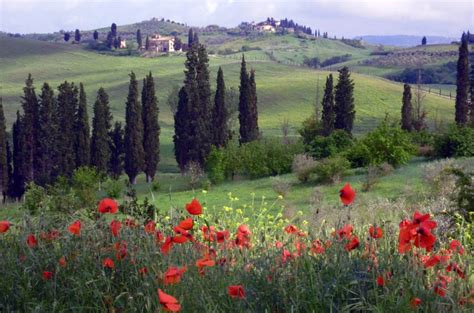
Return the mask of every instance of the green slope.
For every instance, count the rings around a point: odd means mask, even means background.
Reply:
[[[150,59],[135,57],[117,57],[101,55],[79,49],[64,48],[64,45],[10,38],[0,38],[0,46],[7,47],[0,56],[0,94],[3,98],[6,116],[9,126],[13,122],[14,114],[19,107],[25,78],[32,73],[38,93],[42,83],[46,81],[55,87],[64,80],[84,83],[88,97],[89,106],[92,106],[97,89],[102,85],[110,95],[112,111],[116,119],[123,119],[128,80],[128,74],[133,70],[139,78],[151,70],[155,78],[160,106],[160,122],[163,128],[162,144],[163,156],[162,168],[171,169],[174,165],[171,142],[173,117],[165,101],[173,86],[180,84],[183,78],[184,57],[173,56]],[[279,134],[279,128],[283,119],[288,119],[294,130],[312,113],[316,97],[316,81],[320,79],[320,98],[327,72],[298,67],[289,66],[268,61],[248,62],[256,70],[259,106],[259,123],[265,134]],[[402,93],[402,86],[379,78],[357,74],[353,74],[355,85],[356,116],[355,129],[357,133],[371,129],[388,113],[398,119]],[[238,87],[240,60],[228,58],[211,57],[210,67],[213,86],[218,66],[223,66],[227,86]],[[448,121],[452,119],[454,108],[454,101],[434,95],[426,95],[425,103],[431,119],[437,116]],[[30,53],[19,53],[28,47]]]

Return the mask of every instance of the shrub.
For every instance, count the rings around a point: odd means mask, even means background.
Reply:
[[[326,137],[322,136],[316,136],[310,143],[307,147],[308,151],[314,158],[318,159],[331,157],[336,155],[346,150],[353,145],[353,141],[351,135],[343,130],[335,130],[332,134]]]
[[[469,157],[474,156],[474,128],[453,126],[449,128],[447,133],[440,135],[435,138],[435,156],[445,158],[448,157]]]
[[[118,180],[116,180],[109,178],[103,184],[103,188],[108,198],[120,199],[123,189],[123,183]]]
[[[294,157],[292,165],[292,171],[300,182],[305,183],[309,180],[311,174],[314,169],[316,162],[312,157],[306,154],[299,154]]]
[[[84,167],[80,167],[74,171],[72,178],[72,186],[73,190],[81,204],[83,208],[91,208],[95,206],[97,199],[97,193],[99,181],[99,176],[94,168]]]
[[[380,165],[369,165],[365,176],[365,180],[362,187],[363,191],[370,191],[379,181],[381,177],[387,175],[393,171],[393,167],[388,163],[385,162]]]
[[[305,146],[311,145],[310,144],[315,137],[322,134],[322,129],[323,131],[322,125],[320,121],[315,118],[317,117],[313,114],[307,119],[303,121],[302,126],[297,132],[301,135],[303,142]]]
[[[203,172],[199,164],[199,163],[191,161],[186,166],[185,171],[185,175],[190,178],[189,179],[190,186],[194,189],[197,185],[197,184],[203,176]]]
[[[31,214],[35,214],[46,209],[47,209],[48,197],[45,189],[44,188],[33,183],[29,183],[26,188],[24,196],[24,202],[21,209],[27,210]]]
[[[364,167],[370,165],[372,156],[371,157],[372,150],[361,140],[356,140],[352,146],[347,150],[343,153],[350,163],[352,168]]]
[[[274,191],[276,193],[281,196],[286,197],[291,188],[291,185],[287,182],[281,178],[277,176],[272,178],[272,188]]]
[[[342,156],[336,156],[330,158],[324,159],[318,163],[315,167],[314,171],[320,181],[323,182],[335,183],[340,182],[345,173],[350,167],[350,162]]]
[[[206,162],[206,166],[207,174],[209,179],[213,184],[217,184],[222,182],[225,178],[225,151],[217,148],[213,146],[208,157]]]

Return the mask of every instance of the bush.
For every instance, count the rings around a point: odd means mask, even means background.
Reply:
[[[440,135],[435,138],[435,156],[445,158],[450,157],[469,157],[474,156],[474,128],[453,126],[449,128],[447,133]]]
[[[103,188],[108,198],[120,199],[123,189],[123,184],[118,180],[117,180],[109,178],[103,184]]]
[[[314,171],[317,176],[319,181],[324,182],[335,183],[340,182],[345,173],[350,167],[350,162],[342,156],[337,156],[325,159],[324,159],[316,165]]]
[[[313,171],[316,164],[316,161],[310,156],[306,154],[299,154],[294,157],[292,165],[292,171],[300,182],[305,183],[309,180],[310,176]]]
[[[72,178],[72,186],[73,190],[81,204],[82,204],[81,208],[91,208],[95,206],[97,199],[97,193],[99,181],[99,176],[94,168],[84,167],[80,167],[74,171]]]
[[[287,182],[285,181],[281,178],[277,176],[272,178],[272,188],[275,192],[276,193],[281,196],[286,197],[291,188],[291,185]]]
[[[322,125],[320,121],[316,119],[316,117],[313,113],[310,117],[303,121],[302,126],[298,131],[302,138],[304,146],[309,146],[313,139],[317,136],[321,135],[323,130]]]
[[[316,136],[310,143],[306,148],[311,155],[312,156],[317,159],[326,158],[336,155],[346,150],[353,145],[353,141],[351,135],[343,130],[335,130],[332,134],[326,137],[322,136]]]
[[[26,188],[24,196],[24,202],[22,206],[22,209],[29,211],[30,214],[35,214],[48,208],[48,197],[45,189],[44,188],[33,183],[29,183]]]
[[[225,178],[225,151],[217,148],[213,146],[208,157],[206,162],[206,166],[207,174],[209,179],[213,184],[217,184],[222,182]]]

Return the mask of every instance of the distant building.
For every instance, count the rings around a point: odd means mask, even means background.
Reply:
[[[173,52],[177,51],[174,46],[175,42],[175,38],[171,36],[167,36],[155,35],[150,37],[149,38],[149,46],[148,50],[153,51],[166,53]]]
[[[121,40],[120,43],[119,47],[120,49],[124,49],[128,47],[127,46],[126,40]]]
[[[264,22],[256,25],[255,28],[258,32],[269,32],[273,33],[277,31],[276,30],[275,26],[272,25],[265,22]]]

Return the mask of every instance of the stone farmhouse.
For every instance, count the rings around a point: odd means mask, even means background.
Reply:
[[[162,36],[157,34],[150,37],[149,38],[149,46],[148,50],[151,51],[162,52],[164,53],[175,52],[177,51],[174,46],[175,44],[175,38],[171,36]]]

